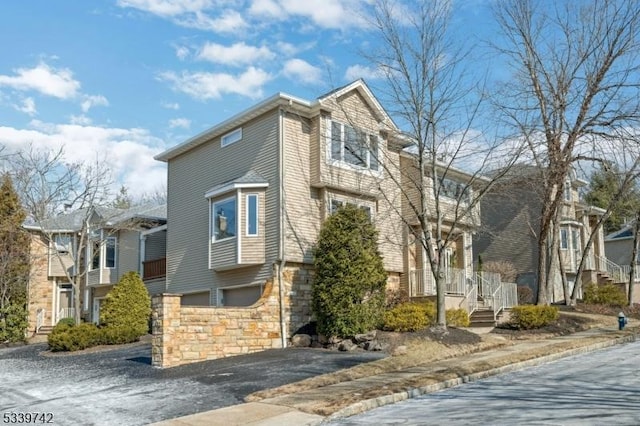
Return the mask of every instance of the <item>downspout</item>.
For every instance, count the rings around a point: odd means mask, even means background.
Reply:
[[[287,347],[286,325],[285,314],[285,299],[283,277],[283,273],[286,262],[285,245],[285,225],[284,216],[285,212],[284,203],[284,116],[283,108],[279,108],[279,195],[280,230],[279,241],[279,259],[280,263],[278,269],[278,287],[280,303],[280,322],[281,344],[283,349]]]

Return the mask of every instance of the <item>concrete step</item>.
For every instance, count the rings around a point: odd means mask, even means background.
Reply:
[[[53,326],[42,326],[36,333],[36,335],[48,335],[52,332],[53,328]]]

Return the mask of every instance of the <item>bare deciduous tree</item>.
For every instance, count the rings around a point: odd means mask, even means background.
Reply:
[[[408,146],[401,155],[401,161],[379,161],[389,178],[398,189],[409,212],[398,212],[412,236],[422,246],[429,269],[436,285],[437,305],[437,325],[446,330],[445,283],[446,255],[461,229],[471,229],[478,219],[477,212],[481,198],[515,161],[514,151],[497,152],[501,145],[492,143],[482,137],[482,133],[476,128],[481,111],[482,101],[480,80],[470,73],[472,64],[469,60],[471,48],[456,40],[451,31],[451,1],[394,2],[382,0],[375,3],[372,25],[374,29],[372,45],[377,47],[362,54],[384,78],[383,84],[376,86],[383,102],[400,126],[407,129],[406,133],[389,135],[389,139],[399,141]],[[501,171],[489,178],[482,175],[490,168]]]
[[[639,68],[640,4],[632,0],[617,0],[541,2],[533,0],[510,0],[496,3],[496,16],[504,37],[504,44],[496,44],[496,48],[505,55],[515,73],[512,80],[505,82],[497,102],[503,121],[528,143],[534,161],[541,171],[543,182],[543,199],[539,225],[538,304],[547,304],[549,283],[548,273],[554,250],[553,226],[561,201],[563,184],[571,168],[580,160],[603,161],[596,148],[604,142],[620,145],[634,142],[628,138],[628,129],[637,127],[640,117],[640,83]]]

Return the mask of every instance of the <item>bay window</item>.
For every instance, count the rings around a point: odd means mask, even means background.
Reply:
[[[363,132],[345,124],[333,121],[329,121],[330,125],[329,133],[331,158],[333,160],[348,164],[359,168],[379,171],[378,150],[378,136]]]

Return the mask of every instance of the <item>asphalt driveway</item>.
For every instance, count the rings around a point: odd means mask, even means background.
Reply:
[[[44,355],[46,343],[19,347],[0,349],[0,417],[6,413],[52,413],[54,423],[62,425],[112,425],[116,424],[141,425],[241,403],[246,395],[256,391],[278,386],[384,357],[382,353],[360,352],[346,353],[316,349],[296,349],[272,350],[259,353],[203,362],[164,370],[151,367],[150,345],[146,344],[95,353],[75,355]]]

